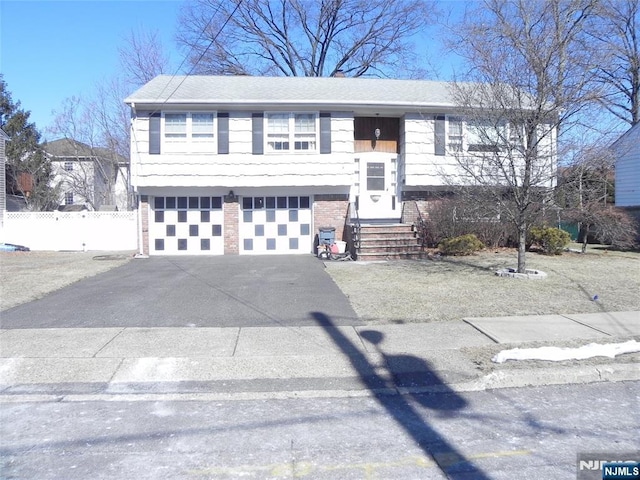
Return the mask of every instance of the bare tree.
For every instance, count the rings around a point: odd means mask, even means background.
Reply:
[[[59,168],[57,174],[61,180],[61,188],[67,192],[71,192],[80,197],[94,209],[98,209],[101,205],[125,204],[128,208],[130,199],[126,198],[116,201],[116,184],[123,184],[127,193],[129,189],[128,160],[128,145],[124,144],[129,135],[125,131],[128,120],[113,118],[113,112],[118,112],[122,110],[119,104],[113,105],[106,104],[114,90],[102,95],[99,89],[96,98],[89,101],[78,97],[72,97],[65,100],[62,110],[58,112],[50,132],[62,139],[44,145],[45,149],[53,161],[70,162],[68,169]]]
[[[559,138],[570,130],[571,124],[586,102],[592,101],[593,93],[590,89],[591,78],[581,69],[586,53],[582,47],[586,20],[593,14],[595,0],[549,0],[541,3],[524,0],[488,0],[462,23],[454,40],[456,51],[466,59],[470,67],[469,83],[456,82],[452,93],[462,111],[467,129],[467,143],[450,145],[458,171],[454,183],[469,185],[490,193],[501,217],[511,221],[517,232],[518,254],[518,273],[526,270],[525,254],[527,233],[532,224],[551,201],[558,153],[556,146]]]
[[[125,39],[124,45],[118,48],[121,70],[124,83],[134,87],[139,87],[145,84],[158,75],[166,73],[169,62],[169,58],[164,49],[161,42],[158,31],[139,30],[132,30]]]
[[[618,118],[632,125],[640,123],[640,0],[601,0],[597,5],[596,15],[591,18],[589,24],[589,43],[585,49],[590,52],[590,62],[584,65],[586,69],[595,67],[596,75],[595,80],[600,88],[600,102],[607,110]]]
[[[300,76],[331,76],[341,72],[345,75],[356,77],[368,74],[388,76],[408,71],[413,59],[410,37],[428,23],[434,12],[433,3],[422,0],[196,0],[186,4],[179,21],[178,42],[191,52],[190,61],[195,72],[205,74]]]
[[[124,202],[129,209],[133,204],[133,196],[130,186],[129,164],[130,152],[130,108],[122,101],[132,92],[156,76],[169,70],[169,57],[164,52],[158,33],[140,30],[132,31],[118,50],[120,57],[120,74],[96,83],[94,92],[88,97],[72,97],[65,100],[60,111],[56,115],[53,127],[48,130],[50,134],[72,140],[84,145],[78,153],[79,158],[92,157],[92,162],[79,162],[77,171],[66,173],[67,187],[84,198],[95,208],[100,205],[115,202],[115,186],[119,183],[123,183],[127,193]],[[104,187],[95,189],[96,182]]]

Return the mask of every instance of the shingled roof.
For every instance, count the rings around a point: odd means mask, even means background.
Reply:
[[[449,84],[444,82],[417,80],[400,80],[340,77],[264,77],[242,76],[170,76],[162,75],[155,78],[124,100],[129,104],[177,104],[258,105],[274,105],[283,104],[314,105],[330,107],[349,107],[353,106],[372,107],[379,106],[416,108],[433,107],[455,107],[449,91]]]

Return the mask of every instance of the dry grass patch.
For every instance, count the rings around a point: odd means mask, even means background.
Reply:
[[[527,253],[527,268],[542,270],[549,276],[542,280],[527,280],[497,277],[494,273],[497,269],[516,266],[518,253],[514,250],[502,249],[485,251],[477,255],[462,257],[443,257],[439,260],[385,262],[381,263],[327,262],[327,270],[337,284],[348,297],[360,317],[373,323],[389,323],[443,321],[470,317],[628,311],[640,310],[640,254],[591,249],[587,254],[565,253],[560,256],[546,256],[534,253]],[[596,294],[599,300],[592,300]]]
[[[1,284],[0,299],[0,311],[40,298],[48,293],[73,283],[81,279],[101,273],[127,262],[132,258],[132,254],[124,254],[120,252],[110,255],[104,252],[65,252],[34,251],[30,252],[0,252],[0,280]],[[108,257],[102,260],[93,260],[100,255]]]

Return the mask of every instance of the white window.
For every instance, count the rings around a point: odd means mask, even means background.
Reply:
[[[290,150],[289,118],[289,114],[268,114],[267,119],[267,144],[270,151],[286,151]]]
[[[463,122],[461,117],[448,117],[448,149],[450,153],[459,153],[463,151]]]
[[[525,144],[524,137],[525,136],[524,129],[524,125],[520,122],[511,122],[509,125],[509,143],[512,148],[519,149],[523,149]]]
[[[500,151],[500,146],[504,144],[505,133],[505,125],[502,121],[497,122],[490,119],[475,119],[467,124],[468,140],[468,146],[467,151],[472,152],[477,152],[486,153],[491,152],[496,153]]]
[[[316,113],[267,113],[266,132],[267,151],[276,152],[313,152],[317,151],[318,124]]]
[[[214,117],[213,113],[191,113],[191,126],[192,138],[207,139],[213,138],[214,134]]]
[[[211,141],[214,137],[214,122],[215,114],[211,112],[204,112],[190,113],[164,113],[164,136],[167,140],[179,142],[183,142],[188,140],[205,141]]]
[[[165,138],[178,139],[184,138],[185,140],[187,136],[187,113],[166,113],[164,117],[165,117]]]
[[[294,114],[295,129],[294,138],[294,147],[296,151],[316,151],[316,118],[315,114],[306,114]]]

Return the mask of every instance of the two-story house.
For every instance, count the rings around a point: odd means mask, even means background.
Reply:
[[[4,223],[4,216],[6,209],[6,183],[5,179],[6,163],[5,145],[9,138],[7,134],[0,127],[0,241],[2,241],[2,234]]]
[[[122,211],[129,209],[129,164],[127,159],[107,149],[99,147],[93,147],[73,139],[64,138],[47,142],[42,145],[45,154],[51,163],[54,175],[53,182],[60,187],[62,197],[61,202],[61,207],[80,206],[91,210],[114,209]]]
[[[332,227],[338,240],[347,237],[349,223],[372,224],[398,223],[415,214],[415,198],[423,198],[431,191],[447,188],[442,172],[454,166],[452,151],[461,150],[466,139],[463,120],[450,94],[448,83],[427,81],[345,78],[217,76],[158,76],[126,99],[132,110],[131,157],[131,182],[139,197],[142,251],[151,254],[260,254],[313,252],[318,229]]]

